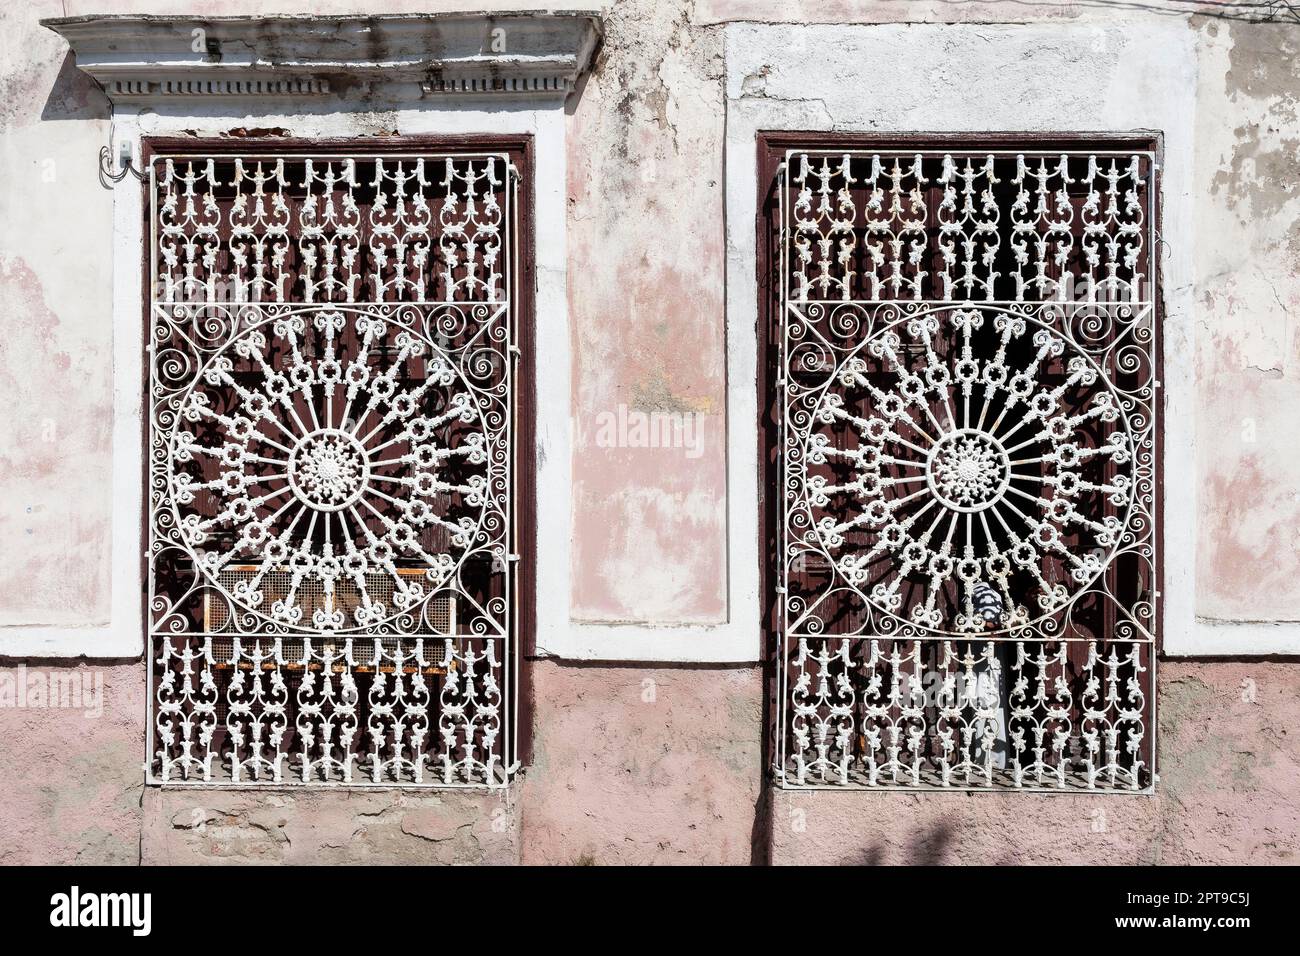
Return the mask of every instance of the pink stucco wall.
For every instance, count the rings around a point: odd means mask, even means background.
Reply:
[[[0,709],[0,828],[13,836],[0,847],[0,863],[366,863],[850,863],[1295,863],[1300,839],[1300,668],[1286,663],[1166,663],[1160,679],[1160,782],[1155,796],[765,792],[760,758],[761,690],[758,669],[570,666],[546,663],[537,667],[536,761],[508,797],[460,793],[164,791],[141,786],[143,683],[138,663],[104,668],[104,714],[91,718],[78,711]]]
[[[1159,781],[1155,796],[982,794],[798,793],[780,790],[773,794],[769,827],[772,862],[812,864],[874,863],[881,864],[1294,864],[1300,857],[1300,743],[1292,729],[1300,712],[1300,670],[1293,664],[1261,663],[1244,664],[1162,663],[1159,686]]]
[[[538,697],[535,761],[520,790],[525,863],[613,862],[737,864],[751,861],[755,809],[760,793],[761,684],[757,668],[540,666],[536,673]]]
[[[725,620],[726,581],[716,570],[725,565],[725,357],[723,327],[723,242],[721,36],[692,27],[689,3],[630,0],[610,8],[602,51],[573,113],[568,131],[570,318],[573,327],[575,436],[574,489],[573,616],[581,620],[712,624]],[[702,426],[697,450],[610,447],[599,439],[602,417],[619,414],[620,407],[631,413],[699,416]]]
[[[143,791],[145,674],[142,662],[97,666],[72,666],[32,661],[25,662],[25,671],[14,661],[0,661],[0,684],[49,685],[50,675],[79,677],[83,687],[93,687],[98,674],[103,698],[95,705],[70,708],[52,708],[44,705],[20,707],[16,696],[0,709],[0,827],[9,837],[0,843],[0,864],[78,863],[93,864],[123,864],[139,862]]]
[[[1198,456],[1198,493],[1205,518],[1197,534],[1198,614],[1217,621],[1300,619],[1300,499],[1295,478],[1300,471],[1300,448],[1295,441],[1294,410],[1300,398],[1300,324],[1293,319],[1300,300],[1300,171],[1295,158],[1300,147],[1300,35],[1280,25],[1229,25],[1207,21],[1198,25],[1206,67],[1198,97],[1201,137],[1197,161],[1206,199],[1197,209],[1197,296],[1198,436],[1205,452]]]

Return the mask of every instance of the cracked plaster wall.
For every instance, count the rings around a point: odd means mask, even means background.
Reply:
[[[1293,859],[1297,836],[1295,727],[1300,689],[1296,664],[1169,663],[1162,672],[1161,794],[1149,799],[761,795],[761,683],[757,669],[538,665],[536,765],[510,799],[467,795],[167,793],[142,789],[143,663],[134,660],[96,667],[104,679],[104,714],[0,707],[0,819],[16,838],[0,850],[3,862],[267,861],[612,862],[889,859],[1251,862]],[[775,22],[1110,20],[1144,16],[1075,3],[957,5],[930,0],[819,4],[748,0],[619,0],[606,18],[607,41],[580,98],[569,104],[569,243],[575,432],[573,614],[587,620],[716,622],[725,615],[723,240],[722,204],[723,24],[736,18]],[[66,62],[58,38],[36,26],[37,17],[94,13],[418,12],[429,2],[39,2],[0,11],[0,223],[0,384],[8,398],[0,454],[0,627],[102,621],[107,611],[109,328],[111,215],[92,166],[108,131],[104,98]],[[1201,503],[1199,614],[1222,619],[1300,619],[1297,474],[1297,227],[1300,76],[1296,27],[1250,26],[1203,17],[1184,21],[1198,43],[1196,174],[1199,194],[1195,235],[1164,238],[1194,245],[1198,282],[1199,459],[1195,476]],[[701,455],[599,446],[599,416],[619,408],[701,414],[705,431]],[[797,808],[808,810],[803,831],[788,826]],[[1254,703],[1242,698],[1244,681],[1258,685]]]

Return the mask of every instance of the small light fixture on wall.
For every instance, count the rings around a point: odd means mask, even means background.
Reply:
[[[145,181],[145,173],[135,166],[132,144],[128,139],[117,144],[117,161],[115,170],[112,162],[114,135],[115,131],[111,111],[110,122],[109,144],[100,148],[99,155],[99,172],[101,184],[110,189],[131,174],[141,181]]]

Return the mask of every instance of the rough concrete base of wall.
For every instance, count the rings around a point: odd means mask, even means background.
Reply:
[[[141,861],[145,864],[298,864],[511,864],[519,861],[519,833],[515,816],[505,798],[475,793],[440,793],[315,791],[262,793],[220,790],[168,790],[149,788],[144,793]]]
[[[0,865],[70,864],[109,865],[139,863],[141,797],[144,786],[145,669],[140,661],[101,666],[33,661],[0,663],[9,681],[43,688],[71,680],[93,690],[77,708],[51,706],[47,696],[42,705],[21,707],[6,704],[0,687],[0,830],[7,838],[0,842]]]

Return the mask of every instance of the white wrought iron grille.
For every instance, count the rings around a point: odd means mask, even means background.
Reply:
[[[517,721],[512,692],[516,647],[514,459],[519,168],[509,151],[318,152],[286,151],[230,155],[159,153],[151,162],[148,478],[148,608],[151,643],[149,779],[162,784],[501,786],[516,765]]]
[[[901,150],[788,149],[775,175],[777,227],[771,264],[779,296],[774,365],[778,486],[777,649],[775,771],[783,786],[1143,791],[1153,783],[1155,638],[1157,617],[1157,332],[1154,278],[1156,163],[1153,151]]]

